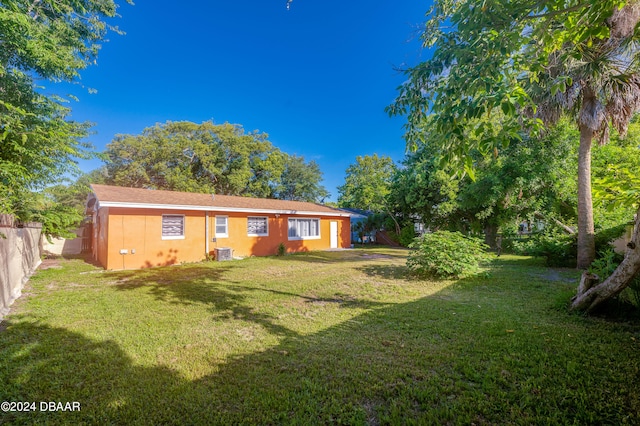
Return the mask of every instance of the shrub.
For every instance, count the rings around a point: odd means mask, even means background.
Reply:
[[[609,248],[603,252],[593,261],[588,269],[589,273],[597,275],[599,278],[599,282],[602,282],[608,278],[615,270],[618,266],[622,259],[622,256],[615,253],[613,249]]]
[[[501,244],[501,253],[515,253],[514,248],[514,243],[517,243],[518,236],[516,232],[510,229],[506,229],[501,232],[502,239]]]
[[[624,235],[628,227],[628,223],[623,223],[616,226],[611,227],[606,229],[598,230],[595,235],[595,245],[597,253],[604,253],[611,248],[610,243],[620,237]]]
[[[284,256],[286,253],[286,247],[284,243],[282,242],[278,245],[277,250],[277,256]]]
[[[398,239],[400,244],[405,247],[408,247],[413,241],[416,237],[415,227],[412,222],[410,225],[407,225],[402,228]]]
[[[630,299],[635,306],[640,309],[640,274],[636,275],[626,290],[629,295]]]
[[[467,237],[458,232],[439,231],[432,233],[428,233],[415,239],[409,246],[413,250],[407,261],[407,266],[415,273],[422,276],[451,277],[458,277],[479,271],[480,262],[488,260],[489,256],[486,251],[488,247],[480,239]]]
[[[549,229],[542,232],[534,234],[528,239],[521,241],[514,241],[513,246],[515,254],[545,258],[547,266],[575,267],[577,256],[577,235],[569,235],[561,232],[555,229]]]
[[[589,268],[589,272],[598,276],[600,283],[604,282],[616,269],[623,259],[623,256],[614,252],[613,248],[608,248],[606,251],[600,252],[598,257],[593,261]],[[619,295],[618,299],[626,297],[631,304],[635,305],[636,308],[640,308],[640,274],[636,275],[624,292]]]
[[[595,243],[598,256],[590,267],[590,272],[594,273],[599,276],[602,282],[612,274],[624,257],[623,255],[615,253],[611,247],[610,242],[622,236],[627,230],[629,223],[622,223],[622,224],[598,231],[595,236]],[[626,298],[636,309],[640,307],[640,274],[637,274],[628,286],[619,297]]]
[[[516,254],[532,256],[545,258],[547,266],[560,267],[575,267],[577,256],[577,234],[569,235],[554,228],[548,228],[541,232],[534,234],[529,238],[525,240],[513,242],[513,250]],[[623,224],[617,226],[598,231],[595,235],[595,240],[596,252],[601,253],[605,253],[607,249],[611,248],[610,243],[624,233],[627,225]]]

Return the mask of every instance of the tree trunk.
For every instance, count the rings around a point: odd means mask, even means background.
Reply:
[[[580,282],[578,287],[577,294],[582,294],[597,284],[600,279],[597,275],[584,271],[582,274]]]
[[[578,157],[578,230],[577,253],[577,269],[587,269],[591,263],[595,258],[595,246],[594,229],[593,208],[591,186],[591,148],[593,137],[593,131],[582,123],[580,126],[580,141]]]
[[[552,221],[566,233],[566,234],[571,235],[575,234],[575,230],[555,218],[551,218]],[[544,220],[548,220],[545,216],[538,212],[534,212],[534,217],[540,219]]]
[[[599,304],[608,299],[617,295],[628,286],[634,277],[640,270],[640,209],[639,207],[635,220],[635,224],[631,240],[627,246],[625,257],[613,274],[602,283],[591,288],[584,288],[580,287],[578,293],[574,298],[572,302],[571,309],[589,312],[596,308]]]
[[[486,224],[484,228],[484,234],[485,244],[486,244],[493,250],[497,249],[497,245],[496,240],[498,228],[497,225],[493,224]]]
[[[396,234],[397,234],[399,238],[401,230],[401,229],[399,224],[395,217],[391,212],[390,210],[385,210],[387,214],[391,217],[394,222],[396,230]]]

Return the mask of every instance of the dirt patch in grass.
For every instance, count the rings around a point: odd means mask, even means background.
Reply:
[[[44,270],[52,268],[58,269],[62,268],[61,263],[61,258],[44,258],[38,268],[38,270]]]

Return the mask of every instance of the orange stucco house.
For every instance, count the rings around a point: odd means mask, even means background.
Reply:
[[[314,203],[291,201],[131,188],[94,184],[87,205],[87,214],[92,217],[91,250],[94,259],[107,269],[134,269],[205,260],[206,254],[227,253],[231,250],[234,257],[276,255],[281,242],[289,253],[295,252],[350,247],[350,213]]]

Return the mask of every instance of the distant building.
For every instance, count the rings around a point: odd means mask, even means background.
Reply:
[[[372,211],[353,208],[340,208],[351,215],[350,228],[351,226],[351,244],[356,244],[371,243],[375,242],[375,230],[366,234],[364,237],[364,241],[362,241],[360,237],[360,233],[356,230],[357,224],[362,223],[366,221],[368,217],[374,214]]]

